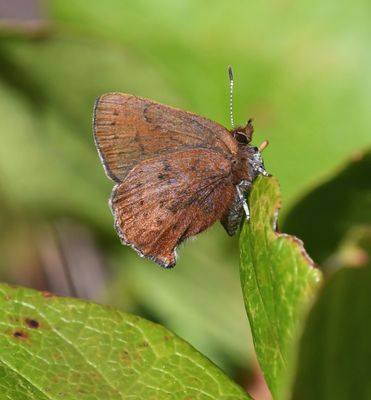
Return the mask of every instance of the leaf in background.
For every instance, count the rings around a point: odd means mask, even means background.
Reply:
[[[371,225],[371,183],[370,179],[371,169],[371,151],[358,153],[355,159],[348,164],[344,169],[331,179],[315,189],[307,195],[290,210],[285,219],[283,227],[284,231],[297,235],[303,240],[307,249],[316,262],[322,265],[329,256],[336,251],[342,238],[346,235],[348,230],[354,225]]]
[[[337,271],[323,287],[315,304],[309,314],[300,345],[296,378],[292,399],[309,400],[330,400],[371,399],[371,382],[370,378],[371,350],[370,342],[371,334],[371,266],[370,261],[368,267],[360,268],[348,268]],[[369,249],[371,249],[370,233],[369,236]]]
[[[161,326],[132,315],[122,313],[114,309],[74,299],[53,297],[53,295],[32,290],[0,285],[0,379],[1,397],[11,400],[26,399],[120,399],[222,399],[249,399],[247,395],[221,371],[188,344]]]
[[[259,177],[254,184],[249,197],[249,203],[252,217],[249,223],[244,225],[240,238],[241,260],[241,280],[245,304],[251,326],[257,357],[274,399],[286,398],[282,394],[284,390],[283,384],[287,377],[284,371],[290,372],[291,355],[302,320],[306,305],[311,301],[321,279],[321,275],[305,252],[302,243],[294,237],[274,232],[272,228],[275,216],[281,204],[278,181],[274,178],[267,178]]]

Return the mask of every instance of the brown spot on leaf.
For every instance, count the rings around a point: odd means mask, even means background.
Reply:
[[[24,340],[28,339],[28,334],[26,332],[20,331],[15,331],[13,334],[14,337],[18,339]]]
[[[25,321],[28,326],[29,327],[33,329],[35,329],[39,328],[39,324],[40,325],[38,321],[34,319],[32,319],[26,318]]]
[[[123,363],[127,365],[131,364],[132,363],[131,358],[128,352],[127,351],[123,351],[121,354],[121,358]]]

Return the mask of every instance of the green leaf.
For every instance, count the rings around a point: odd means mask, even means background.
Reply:
[[[351,227],[355,225],[371,225],[371,187],[370,182],[371,160],[371,151],[358,153],[356,158],[352,160],[335,176],[312,191],[293,207],[285,219],[284,230],[293,234],[298,235],[303,239],[310,254],[319,263],[323,265],[325,260],[335,251]]]
[[[317,301],[309,315],[304,333],[301,342],[298,364],[298,369],[292,399],[309,400],[334,400],[371,399],[371,385],[370,374],[371,352],[370,340],[371,336],[371,266],[363,268],[356,268],[342,269],[336,272],[323,288]]]
[[[251,326],[256,353],[268,385],[274,398],[283,398],[283,382],[287,378],[284,372],[290,368],[292,350],[306,306],[312,298],[321,279],[321,273],[315,267],[303,248],[301,241],[294,237],[277,233],[272,229],[276,213],[280,207],[280,198],[278,181],[274,178],[267,178],[259,177],[254,184],[249,197],[249,203],[252,217],[249,224],[244,224],[240,239],[241,259],[241,280],[245,304]]]
[[[2,284],[0,290],[0,378],[1,398],[12,399],[111,399],[239,399],[249,399],[242,389],[230,380],[215,366],[188,344],[161,326],[132,315],[126,314],[111,308],[78,300],[59,297],[29,289],[17,288]]]

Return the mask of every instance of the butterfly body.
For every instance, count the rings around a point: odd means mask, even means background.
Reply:
[[[240,192],[246,194],[257,173],[252,161],[258,149],[248,146],[252,133],[251,121],[243,128],[231,132],[222,126],[201,116],[157,103],[148,99],[121,93],[109,93],[98,98],[95,106],[93,126],[96,145],[107,175],[116,183],[110,201],[116,228],[122,243],[132,246],[138,253],[151,259],[165,267],[173,267],[176,262],[176,247],[186,239],[201,232],[220,219],[229,234],[235,234],[243,216]]]

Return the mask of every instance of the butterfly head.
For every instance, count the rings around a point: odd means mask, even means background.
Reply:
[[[254,130],[252,123],[252,119],[249,119],[245,127],[240,127],[232,130],[231,133],[232,135],[239,145],[246,145],[250,143],[252,139],[252,137]]]
[[[249,119],[245,126],[246,127],[240,127],[232,130],[231,134],[238,144],[239,148],[239,153],[242,161],[246,166],[245,162],[249,165],[249,169],[252,173],[253,179],[260,174],[266,176],[270,176],[265,169],[263,160],[261,152],[268,144],[267,140],[258,148],[250,145],[252,138],[254,130],[252,123],[252,119]]]

